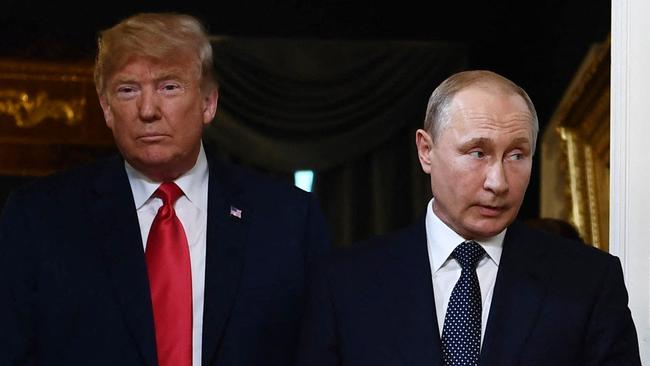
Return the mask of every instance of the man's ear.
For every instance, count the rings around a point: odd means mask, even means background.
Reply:
[[[203,121],[204,125],[210,124],[214,118],[216,113],[218,101],[218,92],[217,88],[213,88],[204,96],[203,101]]]
[[[100,95],[99,98],[100,105],[102,109],[104,118],[106,124],[109,129],[113,130],[113,121],[114,121],[110,106],[105,96],[106,95]]]
[[[422,169],[425,173],[430,174],[431,172],[431,160],[433,152],[433,144],[432,139],[429,133],[422,129],[418,129],[416,132],[415,139],[416,147],[417,145],[418,156]]]

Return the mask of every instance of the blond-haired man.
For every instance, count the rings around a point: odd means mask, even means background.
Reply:
[[[212,69],[212,48],[200,21],[186,14],[136,14],[100,34],[95,73],[96,86],[106,123],[112,131],[120,156],[40,180],[13,193],[5,207],[0,225],[0,365],[155,365],[168,366],[233,365],[286,366],[293,362],[307,272],[313,258],[328,249],[327,234],[318,204],[309,194],[245,170],[219,162],[202,142],[202,132],[216,113],[218,92]]]

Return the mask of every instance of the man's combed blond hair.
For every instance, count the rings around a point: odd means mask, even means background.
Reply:
[[[199,20],[189,15],[170,13],[141,13],[128,18],[114,26],[100,33],[94,73],[94,78],[97,91],[100,95],[105,92],[106,84],[111,75],[133,56],[149,57],[160,60],[172,59],[181,53],[195,59],[197,69],[200,73],[202,87],[216,87],[216,81],[214,76],[212,48],[205,28]]]

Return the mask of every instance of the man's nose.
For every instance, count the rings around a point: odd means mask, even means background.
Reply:
[[[155,92],[147,89],[143,90],[140,98],[138,108],[139,116],[142,121],[149,122],[154,121],[160,119],[161,115],[160,110],[159,99]]]
[[[503,163],[502,161],[498,161],[493,163],[488,167],[486,175],[484,184],[484,188],[491,191],[496,195],[500,195],[506,193],[509,187],[508,182]]]

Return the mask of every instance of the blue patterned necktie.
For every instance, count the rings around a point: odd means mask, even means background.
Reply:
[[[452,257],[458,261],[462,269],[460,277],[453,289],[448,305],[443,327],[442,338],[444,365],[449,366],[474,366],[478,365],[480,349],[482,306],[480,287],[476,271],[476,265],[486,253],[480,245],[473,241],[466,241],[456,247],[452,253]]]

